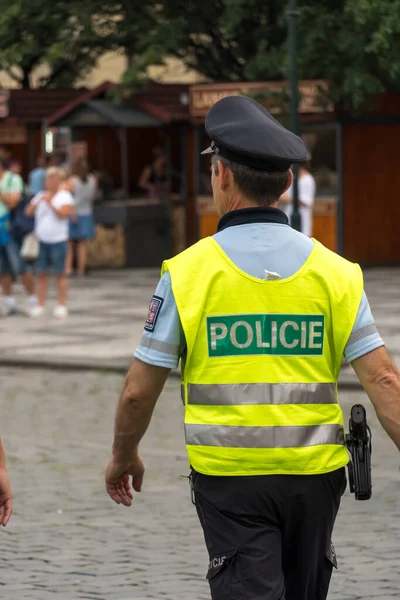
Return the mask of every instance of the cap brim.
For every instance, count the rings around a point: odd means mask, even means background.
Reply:
[[[213,154],[214,151],[211,145],[210,147],[200,153],[202,154],[200,155]]]

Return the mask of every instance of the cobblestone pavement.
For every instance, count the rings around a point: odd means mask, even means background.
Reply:
[[[68,305],[70,313],[66,320],[57,320],[51,314],[56,303],[55,296],[54,282],[51,282],[47,311],[44,316],[36,319],[29,319],[22,313],[6,318],[0,318],[0,363],[33,364],[63,366],[113,368],[124,371],[131,361],[132,356],[141,337],[149,303],[158,281],[159,273],[158,269],[140,269],[136,270],[94,271],[85,279],[71,278]],[[24,309],[24,298],[21,284],[16,286],[16,296],[20,309]]]
[[[55,301],[53,285],[50,295],[48,314],[36,320],[28,319],[22,314],[0,319],[0,364],[19,365],[25,364],[47,366],[106,368],[124,372],[141,337],[150,299],[155,289],[159,275],[158,269],[137,269],[139,270],[94,271],[84,281],[72,277],[69,303],[70,315],[66,321],[61,322],[53,318],[51,312]],[[378,327],[394,359],[400,366],[400,269],[374,269],[365,271],[365,286]],[[341,382],[355,386],[358,382],[351,368],[342,371]],[[17,285],[16,290],[20,307],[24,302],[21,285]]]
[[[90,372],[54,372],[4,368],[0,372],[2,391],[0,402],[1,425],[14,492],[15,512],[8,528],[1,531],[0,576],[0,597],[9,600],[85,599],[92,600],[209,600],[208,587],[204,578],[207,561],[202,535],[190,498],[187,481],[180,476],[188,473],[182,431],[182,411],[177,380],[171,377],[157,406],[153,421],[143,444],[142,453],[147,469],[144,489],[130,509],[114,505],[103,489],[103,473],[110,451],[114,409],[123,378],[119,375]],[[399,597],[400,581],[399,456],[394,446],[382,431],[369,407],[369,415],[374,438],[373,471],[374,495],[370,502],[357,502],[346,491],[334,536],[340,565],[332,580],[330,600],[391,600]],[[357,402],[369,403],[360,392],[351,392],[342,398],[346,416],[350,406]]]

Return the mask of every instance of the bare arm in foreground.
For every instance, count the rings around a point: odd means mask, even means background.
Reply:
[[[400,451],[400,374],[390,357],[385,347],[381,347],[353,361],[352,365],[362,385],[374,406],[375,410],[380,422],[387,433]]]
[[[118,504],[130,506],[133,498],[130,478],[132,478],[132,487],[137,492],[141,491],[144,473],[144,466],[138,452],[138,446],[148,427],[158,398],[170,373],[170,369],[150,365],[139,360],[135,359],[127,375],[116,413],[114,439],[112,457],[106,470],[106,489],[111,498]]]
[[[10,519],[12,512],[12,496],[11,487],[9,482],[7,470],[6,465],[6,456],[4,448],[0,439],[0,525],[5,527],[8,523]]]

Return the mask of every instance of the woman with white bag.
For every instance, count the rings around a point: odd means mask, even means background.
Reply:
[[[74,201],[70,191],[61,188],[66,179],[66,173],[62,168],[52,167],[46,171],[45,190],[34,197],[26,210],[27,215],[35,215],[35,222],[34,233],[39,242],[39,253],[36,261],[35,268],[38,279],[37,286],[38,305],[33,310],[31,316],[38,317],[44,315],[48,283],[48,276],[51,271],[56,275],[58,303],[54,310],[54,317],[59,318],[65,318],[68,313],[66,304],[68,287],[68,280],[65,273],[65,267],[69,229],[69,218],[73,210]]]

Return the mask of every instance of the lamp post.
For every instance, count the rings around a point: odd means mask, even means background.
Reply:
[[[291,128],[294,134],[299,135],[298,100],[297,58],[297,27],[299,12],[297,0],[290,0],[287,11],[288,23],[288,39],[290,66],[289,76],[290,88],[290,100],[291,122]],[[295,230],[301,231],[301,219],[299,211],[298,184],[298,165],[294,165],[292,169],[294,177],[292,190],[293,190],[292,198],[293,208],[291,224]]]

